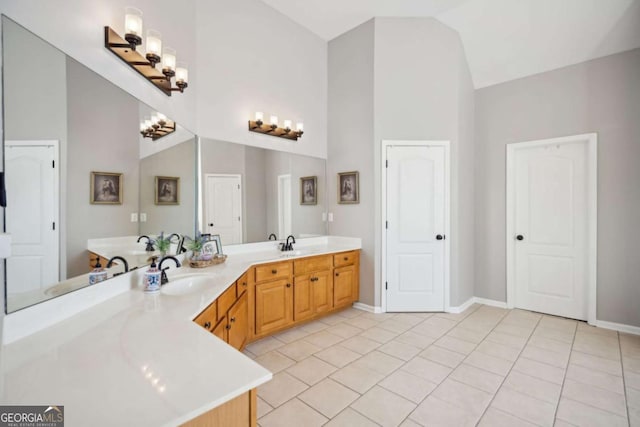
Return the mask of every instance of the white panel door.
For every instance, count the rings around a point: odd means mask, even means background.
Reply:
[[[387,159],[386,206],[387,225],[386,234],[386,280],[387,284],[386,311],[444,311],[445,233],[445,148],[441,146],[389,146],[386,150]]]
[[[59,227],[56,223],[58,214],[58,186],[57,168],[54,162],[57,158],[57,145],[50,145],[45,143],[8,141],[5,145],[5,169],[7,193],[6,229],[12,236],[12,255],[7,260],[7,282],[13,285],[7,288],[9,293],[26,292],[48,287],[59,281]]]
[[[223,245],[236,244],[242,244],[242,226],[241,183],[241,179],[240,175],[213,175],[207,174],[205,183],[206,197],[205,228],[207,233],[216,234],[220,235],[221,241]]]
[[[587,249],[587,217],[588,213],[587,198],[587,170],[588,148],[585,142],[567,143],[516,149],[514,161],[515,169],[515,218],[514,222],[515,256],[515,307],[578,319],[586,320],[588,316]]]

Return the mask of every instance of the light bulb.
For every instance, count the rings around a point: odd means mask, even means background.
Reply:
[[[270,124],[272,125],[276,125],[277,127],[278,123],[278,118],[279,117],[271,115],[273,116],[270,116]]]
[[[256,112],[255,115],[255,121],[263,121],[264,117],[263,112]]]
[[[292,121],[290,120],[284,120],[284,126],[283,126],[286,130],[290,130],[292,126]]]
[[[296,130],[299,131],[303,131],[304,126],[302,122],[298,122],[296,126]]]

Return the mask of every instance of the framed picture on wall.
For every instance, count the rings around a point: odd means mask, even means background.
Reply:
[[[317,176],[311,176],[309,177],[300,177],[300,205],[317,205]]]
[[[179,205],[179,189],[180,177],[155,176],[155,205]]]
[[[90,177],[90,204],[122,204],[123,184],[123,173],[99,172],[92,171]]]
[[[338,173],[338,204],[359,204],[359,172],[353,171],[349,172]]]

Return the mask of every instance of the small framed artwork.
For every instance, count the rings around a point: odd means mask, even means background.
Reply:
[[[311,176],[309,177],[301,177],[300,180],[300,205],[317,205],[317,176]]]
[[[90,194],[90,204],[122,204],[123,184],[123,173],[97,172],[91,171]]]
[[[338,204],[359,204],[359,172],[355,171],[338,173]]]
[[[155,205],[179,205],[179,189],[180,177],[155,176]]]

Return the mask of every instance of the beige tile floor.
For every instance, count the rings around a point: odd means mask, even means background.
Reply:
[[[492,426],[640,426],[640,337],[592,327],[582,322],[519,310],[508,310],[475,304],[462,314],[427,313],[373,314],[351,309],[250,344],[244,352],[274,373],[273,380],[258,389],[258,422],[262,427],[283,426],[463,426],[467,425]]]

